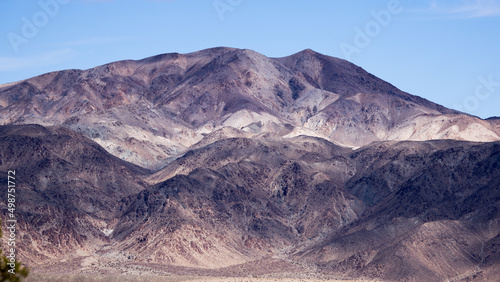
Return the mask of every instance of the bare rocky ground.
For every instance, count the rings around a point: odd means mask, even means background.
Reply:
[[[86,270],[72,271],[66,274],[54,274],[57,271],[44,269],[34,269],[26,281],[35,281],[39,282],[52,281],[66,281],[70,282],[85,281],[108,281],[112,282],[127,281],[154,281],[208,281],[241,282],[245,281],[252,282],[310,282],[335,281],[378,281],[369,279],[354,279],[336,278],[332,276],[324,276],[320,278],[311,278],[321,276],[314,272],[306,273],[278,273],[262,275],[239,273],[232,271],[211,271],[195,269],[177,269],[174,267],[162,266],[122,265],[108,267],[105,266],[95,267],[91,270]],[[262,267],[258,272],[266,272]]]
[[[320,275],[312,269],[307,269],[303,265],[299,266],[274,259],[266,259],[262,261],[248,264],[244,266],[229,267],[224,269],[202,269],[179,267],[156,264],[118,264],[110,262],[105,263],[101,260],[85,258],[79,263],[67,263],[60,265],[53,265],[42,268],[34,268],[27,281],[35,281],[39,282],[52,281],[66,281],[70,282],[85,281],[153,281],[217,281],[230,282],[234,281],[263,282],[303,282],[342,281],[377,281],[368,279],[354,279],[336,278],[332,276]],[[81,264],[87,263],[89,267],[82,269]],[[249,276],[248,272],[254,273]]]
[[[176,276],[149,276],[145,275],[141,276],[102,276],[102,277],[70,275],[64,276],[52,276],[34,275],[25,281],[47,282],[54,281],[81,282],[92,281],[121,282],[119,281],[134,282],[178,282],[183,281],[206,282],[312,282],[334,281],[354,282],[375,281],[377,280],[346,280],[324,279],[311,279],[289,278],[277,278],[233,277],[198,277]]]

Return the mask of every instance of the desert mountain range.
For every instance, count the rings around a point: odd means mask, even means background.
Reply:
[[[75,273],[116,275],[136,272],[239,276],[299,277],[423,281],[500,281],[500,119],[483,119],[450,109],[402,91],[349,62],[307,50],[282,58],[270,58],[250,50],[219,47],[186,54],[170,53],[135,61],[119,61],[90,69],[58,71],[0,86],[0,172],[5,182],[8,170],[15,168],[18,174],[19,255],[24,262],[38,271],[54,274]]]
[[[317,136],[345,146],[361,147],[375,141],[393,140],[397,141],[410,140],[452,139],[483,142],[500,140],[499,120],[483,120],[441,106],[419,97],[408,94],[366,72],[361,68],[344,60],[326,56],[308,49],[285,58],[269,58],[253,51],[228,48],[214,48],[183,55],[175,53],[156,56],[137,61],[121,61],[86,70],[69,70],[54,72],[0,87],[0,124],[39,124],[45,126],[61,125],[79,132],[95,141],[112,154],[132,163],[151,169],[159,169],[193,145],[227,137],[251,137],[268,133],[286,138],[302,135]]]

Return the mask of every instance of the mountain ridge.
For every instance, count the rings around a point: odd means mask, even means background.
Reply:
[[[16,168],[18,180],[19,258],[40,273],[50,275],[121,275],[125,274],[234,276],[255,275],[284,278],[363,279],[393,281],[500,280],[498,248],[500,225],[500,124],[496,117],[485,120],[449,109],[403,91],[344,60],[323,55],[308,49],[283,58],[270,58],[251,50],[221,47],[186,54],[170,53],[138,60],[119,61],[89,69],[54,72],[0,87],[0,173]]]
[[[495,246],[499,232],[500,143],[447,140],[421,141],[381,141],[354,150],[342,147],[317,137],[301,136],[289,139],[274,139],[266,137],[228,138],[211,143],[191,151],[159,171],[177,171],[171,175],[148,180],[154,174],[111,156],[87,138],[64,128],[47,128],[30,125],[0,126],[1,159],[0,172],[14,166],[19,173],[19,196],[24,201],[17,211],[20,225],[19,256],[39,272],[54,273],[45,265],[64,263],[66,271],[87,274],[108,273],[138,265],[154,265],[156,273],[192,271],[225,276],[244,265],[250,272],[271,274],[279,277],[299,277],[304,273],[314,273],[315,277],[334,277],[416,281],[424,277],[429,281],[437,281],[472,273],[477,281],[499,277],[499,262],[494,247],[484,252],[484,245]],[[287,269],[268,269],[262,266],[269,262],[302,266],[298,276],[286,274]],[[95,146],[96,157],[108,160],[88,163],[89,153],[84,149],[74,150],[89,142]],[[53,222],[58,222],[63,228],[56,232]],[[33,157],[22,157],[31,152],[41,152]],[[438,260],[435,256],[436,247],[442,255]],[[37,143],[33,147],[19,138]],[[400,263],[394,264],[394,256],[400,257]],[[44,164],[38,169],[30,168],[39,163]],[[98,169],[84,169],[93,166]]]
[[[349,62],[317,53],[309,49],[283,58],[269,58],[251,50],[220,47],[185,54],[169,53],[143,59],[120,61],[85,70],[71,70],[49,73],[6,86],[0,87],[0,122],[4,124],[36,123],[47,126],[61,125],[79,132],[97,142],[112,154],[147,168],[158,169],[199,141],[207,134],[226,127],[244,131],[249,135],[277,132],[285,134],[291,129],[295,133],[315,135],[349,146],[358,147],[380,140],[411,140],[454,139],[476,141],[494,141],[500,139],[500,130],[493,119],[483,120],[439,105],[402,91]]]

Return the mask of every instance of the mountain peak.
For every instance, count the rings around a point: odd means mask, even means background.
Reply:
[[[175,156],[202,140],[204,136],[225,127],[231,127],[250,136],[264,134],[279,136],[303,134],[320,137],[348,146],[362,146],[374,141],[395,140],[423,140],[445,138],[479,141],[499,140],[497,120],[492,119],[483,121],[436,104],[417,96],[404,92],[349,62],[307,49],[286,57],[270,58],[252,50],[223,47],[217,47],[185,54],[167,53],[135,61],[129,60],[111,63],[86,70],[68,70],[51,73],[4,86],[0,90],[0,124],[23,124],[62,125],[78,131],[104,146],[112,153],[133,163],[150,168],[161,167]],[[461,124],[456,129],[453,124]]]
[[[306,49],[305,49],[294,54],[307,55],[316,55],[321,54],[309,48],[308,48]]]

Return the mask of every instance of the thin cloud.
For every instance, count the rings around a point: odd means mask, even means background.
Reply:
[[[56,64],[64,61],[74,56],[71,49],[67,48],[60,50],[44,53],[36,56],[24,57],[0,57],[0,71],[16,71],[28,69],[32,69],[38,67],[42,67]]]
[[[98,2],[108,2],[117,1],[115,0],[83,0],[83,2],[88,2],[86,3],[91,2],[89,3]],[[173,2],[176,0],[148,0],[146,1],[153,2]]]
[[[83,2],[110,2],[115,0],[83,0]]]
[[[445,3],[442,1],[432,1],[430,5],[429,10],[434,14],[440,15],[441,17],[460,18],[465,19],[476,18],[493,17],[500,16],[500,1],[496,0],[468,0],[466,1],[462,1],[457,4],[453,4]]]
[[[54,45],[59,46],[63,46],[74,47],[90,45],[96,45],[109,44],[132,40],[135,39],[132,37],[96,37],[92,38],[87,38],[64,42],[54,44]]]

